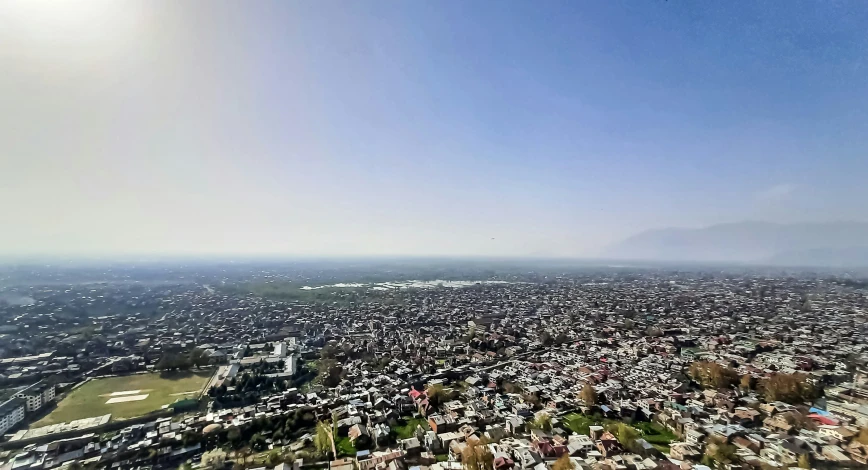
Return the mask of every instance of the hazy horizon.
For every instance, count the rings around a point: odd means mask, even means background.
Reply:
[[[868,4],[861,2],[732,2],[709,4],[656,0],[645,2],[386,2],[74,1],[12,0],[0,3],[0,256],[248,255],[598,258],[612,244],[648,230],[672,227],[700,227],[751,220],[778,222],[867,221],[868,175]]]

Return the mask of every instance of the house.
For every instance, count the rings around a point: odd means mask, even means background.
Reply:
[[[605,457],[611,457],[609,456],[620,454],[623,450],[618,440],[609,432],[604,432],[601,436],[597,443],[597,447],[600,453]]]
[[[405,454],[406,458],[414,458],[418,457],[421,453],[422,447],[420,441],[415,437],[407,439],[400,441],[400,445]]]
[[[853,438],[858,433],[854,430],[843,426],[819,426],[818,430],[821,435],[827,436],[837,440],[839,442],[846,442]]]
[[[511,416],[506,419],[504,426],[507,433],[514,435],[523,432],[525,428],[525,421],[522,417],[518,416]]]
[[[764,420],[763,423],[764,426],[773,431],[778,432],[788,433],[793,430],[793,426],[788,419],[792,419],[788,413],[779,413]]]
[[[431,429],[436,433],[450,432],[457,430],[458,424],[452,416],[446,415],[433,415],[428,418],[428,423]]]
[[[670,455],[673,459],[680,460],[698,460],[702,455],[702,453],[698,447],[692,444],[684,442],[678,442],[670,444]]]
[[[368,431],[366,427],[359,424],[355,424],[351,426],[348,432],[348,436],[351,442],[355,443],[356,440],[363,437],[368,437],[369,435]]]
[[[845,449],[848,453],[851,459],[862,464],[868,464],[868,445],[859,442],[854,440],[845,447]]]
[[[588,451],[592,450],[595,446],[594,442],[588,435],[570,435],[567,445],[567,452],[572,456],[582,456],[587,455]]]

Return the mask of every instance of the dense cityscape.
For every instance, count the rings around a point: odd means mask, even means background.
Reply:
[[[162,264],[5,267],[0,274],[0,355],[2,456],[4,469],[95,468],[302,468],[420,470],[718,469],[835,468],[868,464],[868,368],[865,282],[859,273],[727,267],[604,267],[498,262],[365,263],[310,262],[258,264]]]

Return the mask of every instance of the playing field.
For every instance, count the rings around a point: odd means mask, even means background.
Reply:
[[[92,380],[68,394],[51,413],[32,426],[36,427],[107,414],[111,414],[113,420],[135,417],[159,409],[164,405],[186,398],[195,398],[211,377],[212,371],[182,372],[170,374],[162,374],[156,373],[104,378]]]

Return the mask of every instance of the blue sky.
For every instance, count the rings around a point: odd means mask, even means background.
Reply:
[[[3,174],[18,175],[1,189],[3,217],[16,222],[0,236],[0,251],[36,253],[225,253],[593,256],[607,245],[642,230],[672,226],[698,226],[745,220],[793,221],[866,220],[868,189],[868,5],[864,2],[688,2],[684,1],[528,2],[149,1],[120,7],[109,2],[71,2],[64,10],[38,1],[5,3],[0,12],[15,26],[0,31],[0,57],[7,72],[0,76],[0,100],[5,109],[0,135]]]

